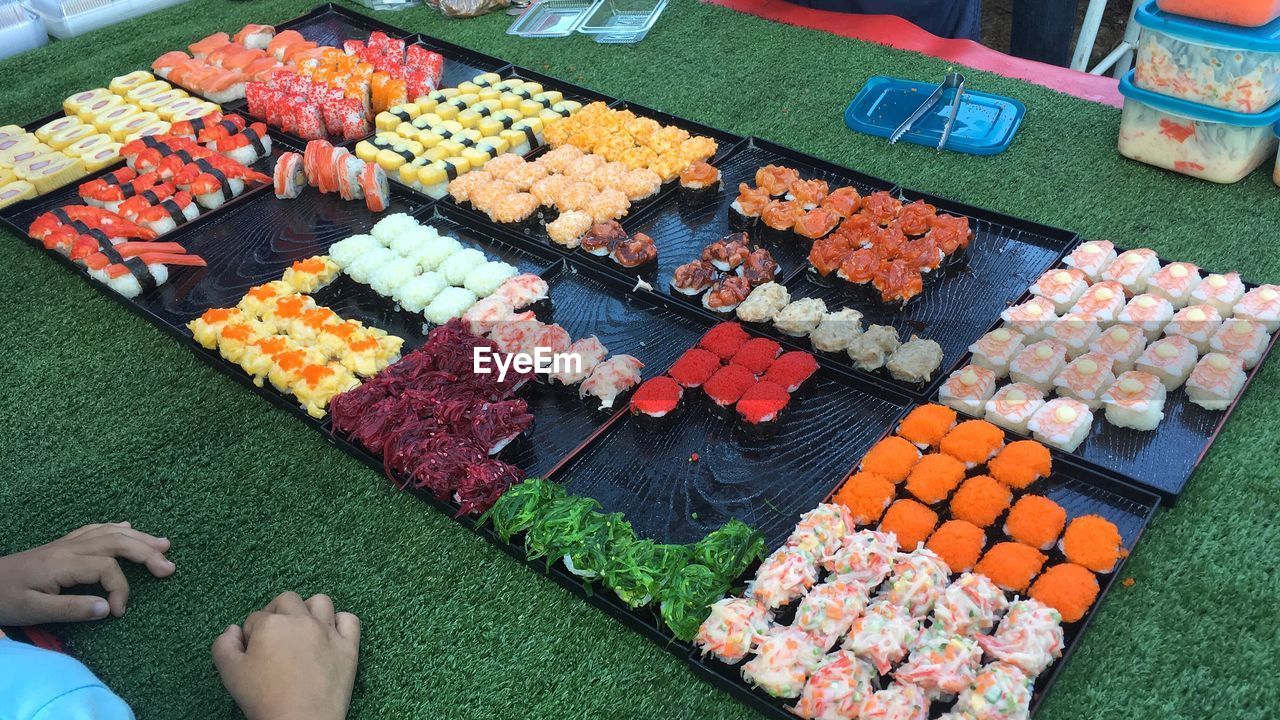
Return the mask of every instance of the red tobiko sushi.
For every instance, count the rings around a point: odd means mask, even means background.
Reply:
[[[633,414],[645,415],[654,418],[660,418],[675,410],[683,395],[683,388],[674,380],[665,376],[659,376],[650,379],[641,384],[633,394],[630,403],[630,409]]]
[[[780,343],[767,338],[753,338],[744,343],[734,354],[730,362],[735,365],[739,365],[749,370],[756,375],[763,374],[778,356],[781,351]]]
[[[685,388],[696,388],[704,384],[721,366],[720,358],[711,351],[700,348],[691,348],[684,353],[671,367],[667,373]]]
[[[717,325],[707,332],[699,341],[698,346],[716,354],[720,358],[727,360],[751,337],[741,325],[735,322],[725,322]]]
[[[747,390],[737,402],[736,409],[741,419],[752,425],[757,425],[774,422],[790,400],[790,394],[780,386],[775,383],[767,381],[756,382]]]
[[[769,367],[763,379],[777,384],[788,392],[794,392],[815,373],[818,367],[816,360],[811,354],[801,351],[790,351],[779,356]]]
[[[737,402],[750,387],[756,383],[756,378],[749,370],[737,365],[728,365],[719,369],[705,384],[703,388],[712,401],[722,407],[728,407]]]

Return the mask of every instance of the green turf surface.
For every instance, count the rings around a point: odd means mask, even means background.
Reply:
[[[173,539],[177,576],[159,583],[134,574],[131,611],[119,621],[59,629],[77,652],[148,719],[234,717],[207,654],[214,635],[284,589],[327,593],[366,621],[353,718],[739,718],[751,712],[693,676],[681,662],[541,578],[326,443],[322,438],[200,362],[192,354],[14,237],[0,237],[0,383],[0,425],[5,432],[0,459],[0,553],[43,542],[83,523],[123,519]],[[655,30],[637,47],[597,45],[585,38],[530,42],[504,35],[507,15],[453,22],[423,10],[383,15],[385,21],[437,36],[618,96],[743,134],[755,134],[916,188],[1199,263],[1210,268],[1242,268],[1252,281],[1280,281],[1280,254],[1273,245],[1280,209],[1280,193],[1261,172],[1237,186],[1217,187],[1125,161],[1114,152],[1119,112],[983,72],[968,72],[971,87],[1020,97],[1029,107],[1027,123],[1009,153],[985,160],[887,143],[843,130],[839,113],[868,75],[884,73],[919,79],[940,79],[946,66],[934,59],[763,21],[688,0],[674,0]],[[1051,720],[1117,718],[1248,720],[1274,715],[1279,705],[1275,601],[1280,583],[1271,554],[1280,541],[1276,462],[1279,365],[1272,361],[1259,378],[1176,508],[1159,516],[1126,571],[1137,583],[1114,591],[1039,717]],[[236,30],[243,22],[279,22],[311,8],[298,0],[236,3],[199,0],[0,63],[0,123],[26,123],[55,110],[62,97],[106,81],[215,30]]]

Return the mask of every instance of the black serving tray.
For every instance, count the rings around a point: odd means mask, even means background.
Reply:
[[[1036,679],[1033,690],[1030,712],[1034,715],[1065,667],[1109,593],[1123,574],[1128,558],[1153,520],[1160,504],[1160,498],[1151,492],[1117,480],[1051,447],[1053,474],[1014,494],[1016,498],[1026,494],[1039,494],[1053,500],[1066,511],[1069,520],[1089,514],[1102,516],[1115,524],[1121,535],[1125,552],[1111,573],[1098,575],[1099,595],[1092,607],[1080,621],[1063,625],[1065,646],[1061,657]],[[698,672],[768,717],[782,720],[795,717],[785,709],[795,701],[775,698],[750,686],[740,676],[741,664],[731,666],[712,656],[703,657],[699,651],[693,651],[688,659]],[[1000,529],[1005,519],[1002,515],[988,531],[988,548],[996,542],[1007,540]],[[950,519],[949,504],[945,501],[931,507],[939,514],[939,525]],[[1055,548],[1045,553],[1049,556],[1046,567],[1065,561],[1060,550]],[[936,717],[945,710],[943,704],[935,704],[929,717]],[[903,486],[898,486],[898,498],[910,497]],[[983,468],[974,468],[967,475],[982,474]],[[883,436],[891,435],[896,426],[896,422]],[[1006,434],[1010,442],[1019,438],[1013,434]],[[848,469],[851,474],[858,467],[856,462]],[[1012,593],[1005,593],[1012,600],[1017,596]],[[860,461],[861,454],[851,454]]]
[[[1106,421],[1103,408],[1094,411],[1094,421],[1089,435],[1072,454],[1085,464],[1158,493],[1167,505],[1173,505],[1187,484],[1248,389],[1280,341],[1280,333],[1274,333],[1263,357],[1254,368],[1246,371],[1246,381],[1236,399],[1223,411],[1206,410],[1190,401],[1184,387],[1168,393],[1164,409],[1165,417],[1155,430],[1147,432],[1117,427]],[[971,354],[966,351],[955,368],[970,363]],[[1032,296],[1028,290],[1017,299],[1017,303],[1027,302]],[[1003,322],[997,319],[984,333],[1002,326]],[[1257,284],[1244,282],[1247,291],[1256,288]],[[998,382],[997,389],[1009,383],[1007,378]],[[1162,266],[1174,261],[1159,258]],[[1035,281],[1038,275],[1027,281],[1028,288]],[[1067,267],[1059,261],[1055,266]],[[1202,269],[1203,275],[1213,272]],[[1124,252],[1125,248],[1117,248],[1117,252]]]

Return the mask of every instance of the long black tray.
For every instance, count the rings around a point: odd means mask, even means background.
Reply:
[[[1033,690],[1031,713],[1035,713],[1064,669],[1111,590],[1122,579],[1127,560],[1154,518],[1160,504],[1159,496],[1101,473],[1066,454],[1051,448],[1053,470],[1050,477],[1039,481],[1015,495],[1038,494],[1047,497],[1065,509],[1069,520],[1087,514],[1099,515],[1113,522],[1120,532],[1125,552],[1111,573],[1098,576],[1099,596],[1081,621],[1064,625],[1064,648],[1062,657],[1037,678]],[[793,701],[783,701],[751,687],[740,676],[741,665],[730,666],[711,656],[704,657],[696,651],[690,654],[690,663],[704,676],[770,718],[781,720],[794,717],[786,708]],[[1003,514],[988,531],[988,546],[1008,539],[999,529],[1005,520]],[[950,519],[949,506],[945,501],[932,507],[939,514],[939,525]],[[1055,548],[1045,553],[1050,556],[1045,568],[1066,561],[1059,549]],[[898,497],[910,497],[900,485]],[[975,468],[968,476],[981,474],[983,468]],[[1017,435],[1007,434],[1010,441],[1017,439]],[[848,471],[853,472],[857,466],[856,461]],[[936,707],[930,717],[937,717]],[[851,454],[859,460],[862,454]],[[1016,595],[1006,593],[1012,600]]]

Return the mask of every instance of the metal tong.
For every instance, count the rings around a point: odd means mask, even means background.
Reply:
[[[891,135],[889,139],[890,144],[895,144],[922,118],[927,114],[940,102],[948,89],[954,89],[955,93],[951,105],[949,116],[945,124],[937,150],[941,151],[945,148],[954,125],[963,97],[966,80],[963,74],[952,72],[947,74],[944,81]]]

